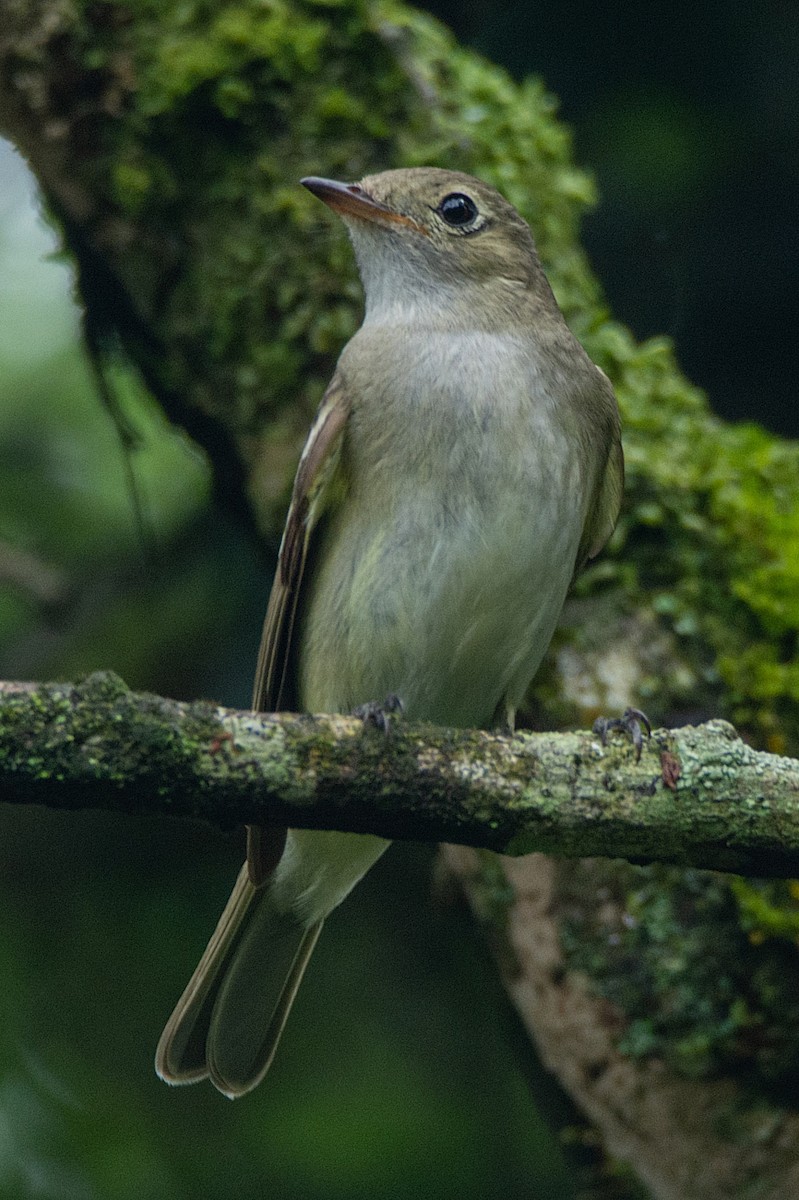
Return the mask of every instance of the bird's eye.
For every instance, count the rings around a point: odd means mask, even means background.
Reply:
[[[478,215],[478,209],[473,200],[467,195],[459,193],[453,193],[444,197],[438,207],[438,212],[446,223],[454,227],[463,227],[472,223]]]

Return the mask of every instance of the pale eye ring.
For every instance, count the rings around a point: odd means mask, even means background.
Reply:
[[[478,210],[474,201],[467,195],[463,193],[450,193],[442,199],[436,211],[448,225],[458,228],[462,228],[473,223],[478,215]]]

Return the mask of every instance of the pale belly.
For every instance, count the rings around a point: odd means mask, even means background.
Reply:
[[[393,513],[364,511],[365,520],[342,522],[330,532],[323,563],[310,595],[300,640],[300,700],[309,711],[349,711],[356,705],[395,693],[402,699],[408,718],[461,727],[488,726],[505,705],[516,708],[549,645],[573,572],[582,523],[565,498],[541,494],[531,485],[524,498],[509,495],[454,506],[432,486],[408,492]]]
[[[300,641],[300,700],[307,711],[350,711],[359,704],[397,693],[409,718],[459,727],[485,727],[518,705],[549,644],[572,575],[579,537],[579,524],[565,506],[545,519],[528,516],[516,530],[499,509],[477,521],[473,512],[430,523],[430,497],[416,494],[387,527],[385,520],[331,531],[330,549],[310,597]],[[389,844],[374,836],[292,830],[272,887],[279,907],[290,907],[307,923],[320,919],[338,904]]]
[[[392,385],[367,398],[351,417],[348,447],[350,476],[359,481],[320,537],[296,632],[298,698],[303,710],[349,712],[358,705],[397,694],[409,718],[458,727],[489,727],[519,704],[546,651],[572,578],[585,516],[587,484],[575,440],[557,416],[557,403],[538,384],[533,365],[523,388],[513,364],[514,346],[491,338],[478,347],[471,337],[469,355],[451,338],[432,345],[427,360],[402,357]],[[281,903],[313,921],[337,904],[388,843],[370,836],[293,831],[274,883]],[[376,338],[375,376],[387,370]],[[360,373],[360,389],[367,389],[370,372]]]

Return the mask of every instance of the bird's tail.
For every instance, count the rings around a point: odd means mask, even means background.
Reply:
[[[220,1091],[232,1098],[248,1093],[261,1081],[269,1067],[296,993],[322,927],[322,919],[304,924],[295,913],[276,909],[268,886],[256,889],[250,882],[245,864],[204,954],[164,1030],[156,1052],[156,1072],[169,1084],[189,1084],[208,1077]]]

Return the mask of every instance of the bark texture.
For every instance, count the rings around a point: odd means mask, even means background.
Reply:
[[[635,1058],[618,1047],[630,1024],[624,1010],[597,992],[585,973],[571,969],[561,941],[561,924],[576,903],[568,865],[537,854],[517,860],[502,859],[501,872],[510,892],[500,936],[494,914],[489,922],[497,963],[509,995],[548,1067],[599,1130],[607,1147],[619,1159],[633,1164],[637,1174],[657,1200],[782,1200],[799,1195],[799,1114],[771,1099],[743,1102],[740,1085],[729,1075],[699,1081],[676,1071],[658,1055]],[[447,867],[462,881],[478,918],[486,918],[486,889],[495,894],[498,884],[493,869],[486,885],[486,864],[474,850],[454,846],[443,849]],[[608,906],[607,887],[596,886],[596,905]]]
[[[112,673],[99,673],[78,684],[0,686],[0,795],[5,803],[36,803],[71,809],[86,807],[200,818],[223,826],[251,822],[380,834],[391,838],[462,843],[516,856],[543,849],[562,857],[599,855],[780,877],[799,873],[799,762],[750,749],[725,721],[653,733],[638,761],[626,734],[615,734],[605,746],[594,733],[520,733],[514,737],[393,722],[387,735],[351,717],[257,714],[133,693]]]

